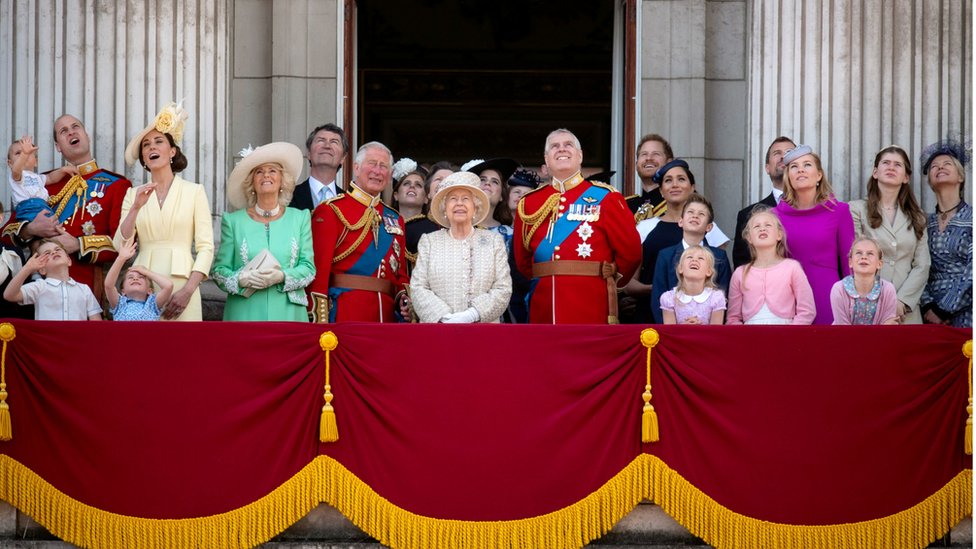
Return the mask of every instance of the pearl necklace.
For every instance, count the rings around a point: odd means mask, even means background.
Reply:
[[[270,210],[265,210],[256,204],[255,205],[255,210],[258,215],[264,218],[269,218],[277,216],[281,212],[280,205],[278,205],[274,208]]]

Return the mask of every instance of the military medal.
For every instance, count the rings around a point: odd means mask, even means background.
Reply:
[[[90,220],[85,222],[82,226],[82,230],[84,235],[89,236],[95,234],[95,227],[93,222]]]
[[[580,258],[587,258],[591,255],[592,251],[592,247],[587,243],[580,243],[577,247],[576,251]]]
[[[88,212],[89,216],[93,217],[97,215],[103,211],[102,206],[97,202],[91,201],[86,205],[85,210]]]
[[[593,234],[593,230],[591,225],[587,222],[583,222],[576,231],[582,241],[586,242]]]
[[[402,235],[403,233],[398,224],[397,218],[390,216],[383,216],[384,223],[384,227],[387,233],[395,235]]]

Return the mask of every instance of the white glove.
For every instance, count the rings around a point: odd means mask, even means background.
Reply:
[[[446,315],[446,316],[441,319],[440,323],[474,323],[480,321],[480,316],[478,312],[473,306],[463,311]]]
[[[284,273],[279,269],[268,268],[255,271],[253,276],[257,283],[254,287],[260,289],[267,288],[283,281],[284,279]]]
[[[252,269],[248,269],[240,272],[238,276],[238,283],[241,288],[260,288],[257,281],[255,277],[256,271]]]

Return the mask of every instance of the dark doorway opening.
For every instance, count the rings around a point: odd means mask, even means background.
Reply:
[[[530,167],[541,164],[545,136],[553,129],[566,126],[580,137],[587,167],[610,166],[614,9],[612,1],[565,0],[561,2],[534,0],[483,2],[471,0],[403,0],[395,2],[359,0],[357,9],[358,85],[358,123],[361,141],[379,140],[390,146],[396,157],[409,156],[424,164],[446,159],[459,164],[476,157],[509,156]]]

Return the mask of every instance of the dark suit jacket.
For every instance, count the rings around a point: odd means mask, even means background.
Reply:
[[[752,204],[738,212],[736,227],[734,235],[733,256],[733,262],[736,267],[744,265],[750,262],[751,256],[747,242],[742,238],[742,233],[745,228],[752,211],[757,205],[765,205],[771,208],[776,207],[776,200],[772,192],[759,202]]]
[[[312,196],[308,178],[305,181],[297,185],[296,185],[293,197],[289,207],[301,209],[312,210],[317,206]],[[337,196],[343,193],[343,191],[337,180],[336,187]]]
[[[683,242],[660,251],[656,262],[652,288],[651,309],[654,323],[663,324],[663,316],[660,304],[660,299],[663,294],[675,288],[678,282],[676,268],[681,255],[684,250]],[[732,270],[726,252],[720,248],[708,246],[709,250],[713,253],[715,259],[714,270],[716,283],[728,299],[729,288],[732,274]]]

